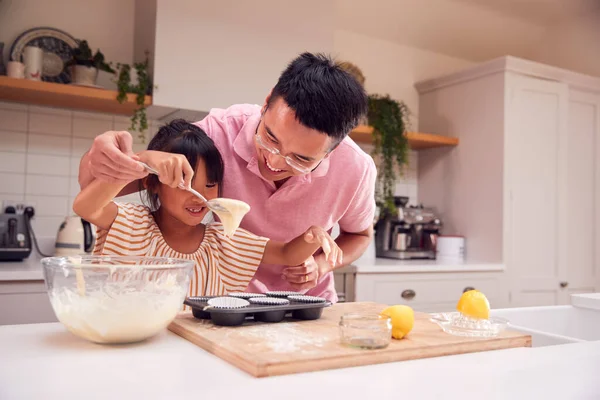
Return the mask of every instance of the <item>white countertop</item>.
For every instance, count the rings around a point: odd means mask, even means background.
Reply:
[[[0,281],[29,281],[44,280],[42,265],[40,261],[42,258],[32,254],[31,256],[22,261],[4,262],[0,262]]]
[[[481,399],[600,399],[600,381],[597,376],[600,363],[600,342],[589,342],[547,347],[513,349],[434,358],[266,378],[255,378],[168,331],[148,341],[134,345],[110,346],[95,345],[76,338],[65,330],[61,324],[0,326],[0,399],[145,399],[242,399],[313,400],[326,398],[355,399],[463,399],[467,397]]]
[[[504,264],[500,263],[496,263],[476,262],[467,260],[461,261],[444,259],[432,260],[401,260],[378,258],[361,258],[349,266],[345,267],[336,272],[349,272],[365,274],[374,273],[407,273],[430,272],[485,272],[504,271]]]

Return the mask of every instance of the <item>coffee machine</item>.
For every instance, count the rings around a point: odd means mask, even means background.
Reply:
[[[436,243],[441,230],[442,224],[433,208],[425,208],[421,206],[407,206],[409,197],[400,196],[394,198],[397,211],[394,215],[384,211],[375,226],[375,241],[376,257],[406,260],[417,259],[436,259]]]

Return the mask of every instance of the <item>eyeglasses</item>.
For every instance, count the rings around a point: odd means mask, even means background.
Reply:
[[[282,155],[279,150],[269,143],[264,139],[262,139],[258,131],[258,125],[255,135],[256,142],[264,149],[272,154],[283,158],[288,165],[298,172],[302,174],[306,174],[312,171],[312,167],[308,167],[293,159],[291,157]]]

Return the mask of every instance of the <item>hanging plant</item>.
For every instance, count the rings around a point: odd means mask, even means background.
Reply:
[[[405,134],[410,124],[410,111],[404,102],[398,102],[387,95],[383,96],[375,94],[369,95],[368,116],[369,125],[373,127],[373,150],[371,154],[377,164],[378,178],[376,186],[376,201],[382,212],[386,211],[392,213],[396,212],[394,197],[395,188],[398,175],[402,175],[408,160],[408,142]]]
[[[117,83],[118,92],[117,99],[120,103],[126,101],[128,92],[136,95],[135,99],[137,107],[131,118],[131,123],[129,130],[139,132],[138,137],[145,143],[145,133],[148,128],[145,100],[146,95],[151,94],[151,83],[148,71],[148,54],[146,51],[146,58],[144,62],[134,63],[133,67],[137,76],[137,81],[134,86],[131,81],[131,66],[128,64],[118,64],[117,68],[119,72]]]

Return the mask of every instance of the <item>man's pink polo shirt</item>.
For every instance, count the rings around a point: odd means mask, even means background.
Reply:
[[[207,117],[197,123],[214,141],[221,153],[225,167],[223,196],[245,201],[251,206],[251,210],[242,221],[241,227],[255,234],[279,241],[286,242],[300,235],[312,225],[320,226],[329,231],[337,222],[342,230],[348,232],[358,232],[367,229],[373,222],[375,208],[374,193],[376,170],[373,159],[356,145],[350,138],[346,138],[312,173],[291,177],[277,190],[273,182],[265,180],[259,172],[254,137],[260,118],[260,106],[244,104],[232,106],[226,109],[212,109]],[[269,290],[293,290],[281,276],[285,266],[262,264],[248,287],[247,292],[265,292]],[[334,285],[333,273],[329,273],[320,279],[316,287],[306,291],[310,295],[325,297],[334,302],[338,300]]]

